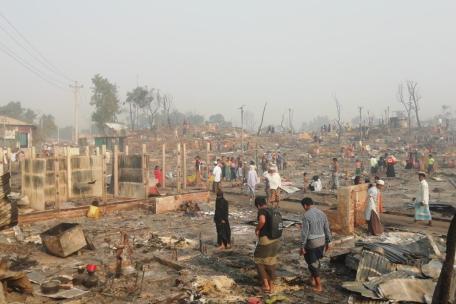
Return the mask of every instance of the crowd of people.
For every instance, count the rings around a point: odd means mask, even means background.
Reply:
[[[217,247],[222,250],[231,248],[231,233],[229,221],[229,203],[224,197],[220,182],[245,177],[244,181],[248,189],[248,196],[257,209],[257,225],[255,231],[257,239],[257,245],[254,252],[254,259],[262,288],[265,293],[273,291],[275,272],[282,243],[281,236],[283,227],[279,206],[282,181],[277,163],[277,153],[275,159],[271,153],[271,159],[266,153],[261,160],[264,171],[262,175],[265,185],[265,196],[257,196],[256,186],[261,182],[255,163],[243,164],[240,158],[232,158],[218,159],[212,172],[214,177],[213,190],[216,194],[216,202],[214,218],[217,234]],[[328,220],[324,212],[314,206],[314,201],[310,197],[306,197],[301,201],[304,211],[301,229],[301,245],[298,249],[307,263],[310,275],[309,283],[313,286],[315,291],[322,291],[323,287],[320,278],[320,260],[329,249],[331,241],[331,233]],[[363,181],[362,177],[365,168],[360,160],[356,159],[354,169],[355,176],[354,185],[367,183],[367,196],[364,213],[368,235],[383,235],[384,229],[381,219],[384,212],[383,197],[385,182],[377,174],[383,173],[389,178],[394,172],[394,166],[397,162],[394,156],[386,154],[378,159],[371,154],[369,158],[369,174],[375,177],[372,183],[367,175]],[[433,224],[429,206],[429,191],[425,172],[418,172],[419,184],[415,200],[415,221],[426,221],[429,225]],[[304,192],[311,191],[320,192],[323,187],[319,176],[314,176],[310,179],[304,172]],[[333,158],[331,164],[331,188],[336,190],[339,186],[340,166],[337,158]],[[246,173],[235,175],[239,168],[240,163],[242,168],[248,169]],[[427,171],[433,171],[431,166]],[[428,165],[432,166],[433,162]]]

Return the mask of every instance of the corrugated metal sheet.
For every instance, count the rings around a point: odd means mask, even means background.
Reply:
[[[370,277],[376,277],[396,270],[395,264],[392,263],[387,259],[383,256],[377,253],[366,250],[364,250],[362,254],[362,258],[359,264],[356,276],[356,281],[362,282],[366,281]]]
[[[400,271],[394,271],[392,272],[379,277],[375,277],[366,282],[364,282],[364,286],[369,289],[372,290],[376,289],[378,285],[390,280],[395,279],[409,278],[410,274],[406,272]]]
[[[0,115],[0,123],[1,125],[6,124],[4,125],[22,126],[32,126],[32,124],[27,123],[14,118],[13,118],[6,116]]]
[[[372,290],[368,289],[363,283],[364,282],[351,281],[353,282],[344,282],[342,283],[342,287],[350,291],[357,293],[366,298],[375,299],[381,299],[381,298],[377,293]]]

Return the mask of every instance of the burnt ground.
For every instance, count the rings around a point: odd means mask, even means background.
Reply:
[[[27,243],[17,243],[9,230],[1,234],[2,253],[8,251],[16,261],[15,265],[16,269],[50,278],[63,275],[74,275],[78,266],[95,263],[98,267],[97,274],[100,281],[99,287],[93,289],[75,302],[71,300],[65,301],[71,303],[180,303],[188,303],[199,298],[216,303],[244,303],[249,296],[263,296],[258,286],[255,267],[252,259],[256,239],[253,226],[245,223],[256,219],[256,211],[244,196],[228,195],[233,241],[233,249],[219,252],[215,247],[216,236],[213,221],[213,203],[200,203],[200,212],[189,214],[182,212],[157,215],[147,214],[141,210],[134,210],[105,216],[97,220],[82,218],[65,221],[80,223],[93,241],[96,250],[83,249],[78,253],[66,258],[55,257],[47,253],[41,244]],[[293,303],[344,303],[348,298],[348,294],[340,288],[341,282],[353,279],[354,274],[343,266],[330,264],[328,257],[322,260],[322,275],[326,290],[320,294],[316,294],[302,281],[309,275],[304,261],[298,254],[300,232],[299,227],[294,226],[287,229],[284,234],[277,283],[277,295],[284,295]],[[131,267],[126,267],[121,278],[114,278],[114,270],[115,260],[114,247],[120,243],[120,231],[128,233],[131,246]],[[234,280],[236,286],[218,289],[208,285],[195,286],[195,279],[208,276],[226,276]],[[37,235],[63,220],[52,220],[21,227],[26,241],[35,241]],[[9,300],[24,303],[51,303],[57,301],[44,297],[22,295],[18,293],[8,293]],[[155,255],[183,267],[176,270],[175,264],[166,266],[153,259]],[[283,216],[287,218],[300,219],[300,214],[295,211],[288,212],[283,208]],[[145,268],[143,284],[141,284],[142,271],[134,271],[139,263]],[[34,284],[34,289],[39,290],[38,285]]]

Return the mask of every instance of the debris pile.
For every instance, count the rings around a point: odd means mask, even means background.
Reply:
[[[342,287],[357,294],[363,298],[377,300],[400,301],[423,303],[430,303],[442,265],[437,259],[440,252],[428,235],[397,232],[390,232],[381,237],[368,237],[357,242],[355,248],[346,257],[346,263],[349,268],[356,268],[356,276],[355,281],[343,282]],[[358,263],[352,261],[359,259]]]

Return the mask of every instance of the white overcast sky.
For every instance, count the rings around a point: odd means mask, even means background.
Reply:
[[[264,123],[279,123],[283,111],[294,108],[294,121],[297,126],[317,115],[336,116],[332,95],[336,94],[343,106],[343,118],[348,120],[355,116],[358,104],[380,113],[389,105],[393,109],[401,109],[395,97],[398,82],[408,79],[416,80],[420,87],[425,118],[439,113],[442,104],[456,105],[456,1],[402,0],[287,1],[243,0],[220,1],[210,0],[175,1],[55,0],[0,0],[0,11],[50,61],[72,79],[83,82],[81,123],[86,126],[90,119],[90,78],[98,72],[118,85],[120,98],[125,100],[125,93],[139,83],[171,93],[179,110],[196,112],[206,115],[219,112],[237,124],[239,120],[238,106],[244,105],[259,118],[264,101],[270,103]],[[0,105],[14,99],[40,112],[54,114],[60,126],[72,125],[72,94],[70,90],[60,90],[42,80],[0,51]],[[39,63],[18,47],[0,27],[0,48],[6,46],[41,69]],[[14,33],[6,22],[0,18],[0,26]]]

